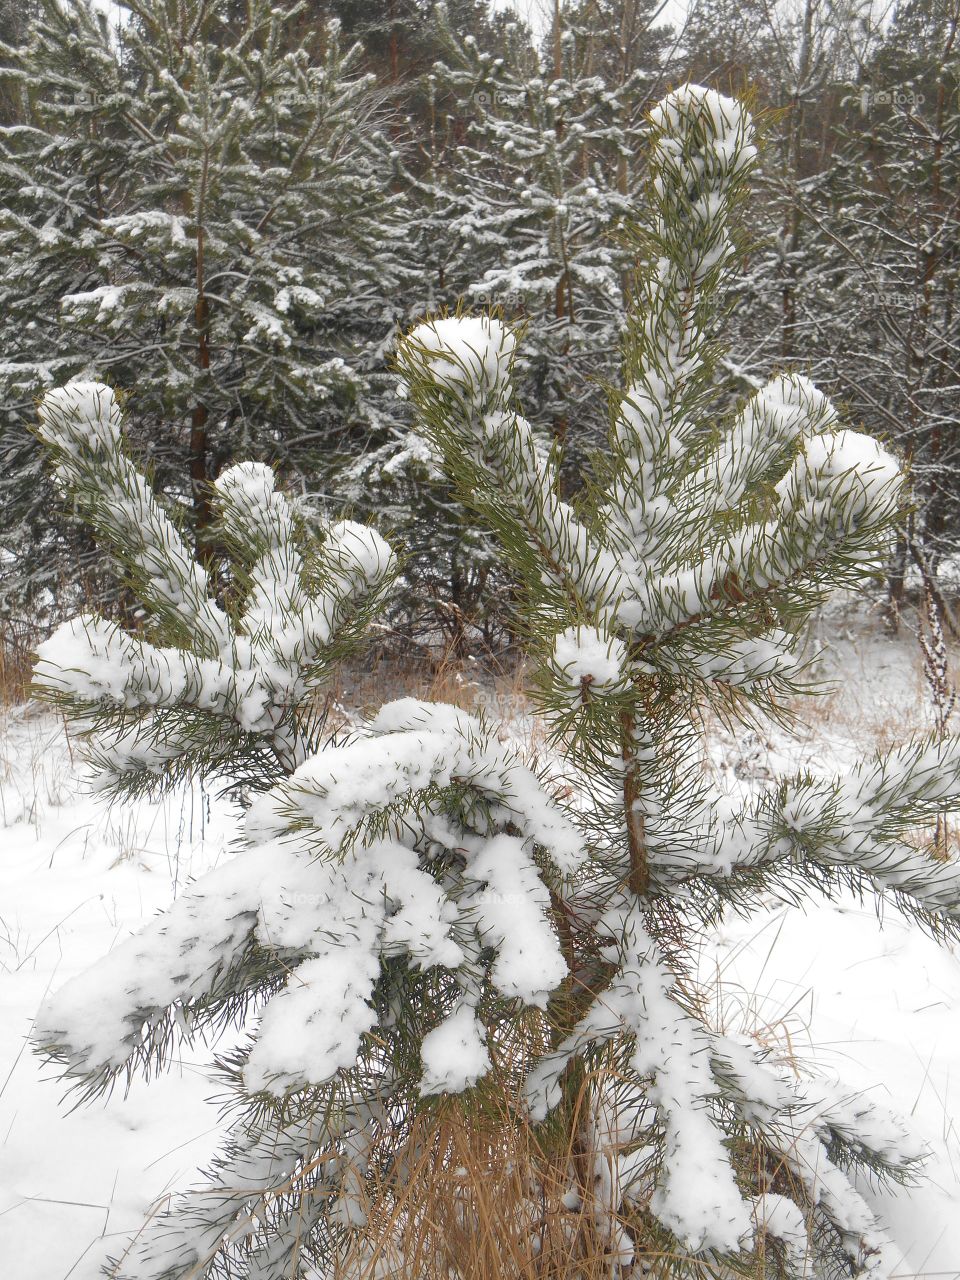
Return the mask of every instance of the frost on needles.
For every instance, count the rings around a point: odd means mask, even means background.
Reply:
[[[518,413],[511,379],[518,338],[495,317],[439,318],[419,325],[400,346],[402,377],[459,496],[488,526],[521,586],[539,706],[574,792],[568,805],[484,721],[453,707],[405,699],[385,705],[361,731],[332,738],[320,710],[330,675],[381,607],[395,569],[392,552],[371,528],[339,521],[315,537],[264,465],[233,466],[213,486],[223,567],[201,566],[127,454],[116,397],[102,384],[76,381],[44,397],[40,426],[61,482],[145,606],[136,632],[92,616],[65,623],[39,651],[35,684],[81,727],[100,784],[121,794],[171,785],[190,772],[218,776],[246,797],[242,846],[231,860],[195,882],[166,913],[47,999],[35,1040],[87,1095],[170,1062],[179,1042],[239,1020],[250,1038],[220,1065],[235,1092],[234,1124],[203,1185],[151,1218],[112,1270],[128,1280],[247,1276],[270,1280],[329,1272],[349,1236],[365,1230],[364,1186],[406,1176],[392,1156],[417,1111],[497,1080],[503,1046],[522,1047],[524,1124],[570,1123],[583,1156],[564,1203],[585,1205],[603,1238],[610,1278],[643,1273],[655,1256],[683,1274],[889,1275],[887,1240],[854,1182],[858,1170],[905,1181],[923,1153],[902,1122],[877,1103],[826,1081],[801,1078],[766,1047],[712,1027],[683,946],[728,909],[746,912],[846,884],[890,897],[936,933],[955,935],[960,912],[960,865],[926,854],[916,833],[960,797],[960,750],[954,740],[915,742],[834,780],[804,775],[780,781],[737,809],[701,768],[703,709],[734,719],[780,711],[777,698],[806,688],[799,630],[830,589],[864,583],[904,502],[899,466],[878,442],[842,425],[831,403],[798,372],[779,372],[726,422],[716,421],[710,371],[720,349],[724,291],[737,265],[736,212],[754,165],[753,124],[739,103],[689,85],[660,102],[651,116],[651,218],[636,234],[642,254],[623,357],[625,388],[612,397],[609,444],[580,503],[560,497],[557,455]]]

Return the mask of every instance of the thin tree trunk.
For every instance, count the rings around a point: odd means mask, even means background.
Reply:
[[[400,78],[399,65],[399,34],[396,22],[395,5],[395,0],[390,0],[388,13],[390,24],[389,51],[390,73],[392,83],[397,84]]]
[[[814,0],[807,0],[804,10],[803,26],[793,93],[791,97],[786,160],[791,192],[790,203],[783,226],[783,239],[786,258],[784,265],[784,280],[781,292],[782,306],[781,329],[781,358],[788,361],[796,357],[797,317],[797,292],[798,288],[796,258],[800,243],[801,216],[800,201],[797,189],[803,157],[804,101],[803,95],[812,67],[812,36]]]
[[[908,530],[898,531],[887,579],[887,598],[884,616],[886,631],[891,635],[898,634],[905,594],[905,585],[908,554]]]
[[[629,872],[628,885],[632,893],[639,897],[645,897],[649,890],[649,868],[644,815],[640,803],[641,791],[636,757],[635,720],[631,713],[623,712],[621,716],[621,751],[624,769],[623,794],[629,857]]]
[[[191,422],[189,464],[194,520],[199,558],[205,562],[210,559],[212,551],[205,534],[210,525],[212,516],[209,491],[208,426],[208,407],[202,402],[198,402],[192,411]],[[206,298],[201,293],[196,301],[195,320],[198,337],[197,367],[206,372],[210,366],[210,353],[208,339],[209,310]]]
[[[198,556],[202,563],[209,564],[213,556],[213,548],[206,535],[212,520],[210,493],[208,421],[209,409],[203,399],[199,399],[192,410],[189,452],[189,464],[195,532]],[[209,339],[209,305],[205,293],[205,235],[204,226],[205,200],[208,171],[208,156],[205,154],[197,210],[197,243],[195,325],[197,337],[197,366],[203,375],[209,371],[211,362]]]

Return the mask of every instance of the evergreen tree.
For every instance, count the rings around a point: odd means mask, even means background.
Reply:
[[[377,446],[362,453],[338,474],[338,492],[356,511],[375,516],[389,531],[403,557],[404,572],[393,610],[402,633],[432,650],[455,651],[463,658],[477,641],[488,648],[499,647],[505,637],[505,585],[488,539],[447,491],[433,451],[411,427],[409,409],[398,400]],[[482,277],[484,269],[463,229],[465,209],[475,207],[476,195],[462,175],[462,145],[477,108],[470,93],[461,93],[445,62],[437,62],[421,80],[393,92],[404,105],[404,135],[400,142],[402,177],[409,207],[416,210],[407,238],[409,260],[419,282],[417,312],[427,314],[458,306],[471,284]],[[464,39],[443,6],[433,6],[430,25],[425,30],[448,61],[459,53],[468,58],[491,60],[470,37]],[[506,34],[506,42],[516,53],[527,45],[527,33],[513,24]]]
[[[25,29],[33,15],[34,4],[15,3],[14,0],[3,0],[0,4],[0,46],[15,46],[21,43]],[[5,86],[0,86],[0,124],[9,124],[17,119],[20,105],[16,94],[11,95]]]
[[[935,2],[902,6],[859,82],[849,86],[851,110],[835,179],[826,192],[811,191],[809,199],[819,220],[827,222],[835,234],[834,257],[841,260],[835,297],[836,328],[845,338],[837,347],[838,378],[863,419],[898,441],[910,463],[917,509],[900,544],[889,576],[893,623],[903,597],[907,563],[916,560],[924,577],[935,576],[940,562],[960,546],[960,457],[954,389],[960,376],[960,343],[957,338],[956,299],[960,273],[960,212],[953,194],[960,182],[960,12]]]
[[[758,0],[737,3],[733,0],[692,0],[683,32],[685,64],[692,75],[724,92],[742,94],[759,90],[764,98],[770,100],[775,92],[778,78],[776,74],[777,53],[774,32],[771,28],[771,7]]]
[[[887,1274],[883,1232],[853,1182],[858,1169],[905,1180],[922,1153],[900,1122],[875,1103],[819,1081],[801,1082],[769,1050],[718,1033],[686,964],[685,939],[723,913],[845,885],[886,895],[936,933],[955,937],[960,916],[960,862],[933,857],[917,843],[918,827],[960,801],[960,750],[953,739],[911,742],[838,778],[786,777],[737,810],[709,782],[698,753],[703,708],[742,720],[806,686],[795,633],[830,588],[861,585],[903,503],[899,468],[871,437],[842,428],[830,402],[799,374],[777,375],[725,424],[710,417],[709,375],[720,345],[722,289],[736,268],[735,215],[754,161],[750,118],[737,103],[690,85],[666,97],[653,112],[652,208],[624,352],[626,389],[613,397],[609,448],[576,510],[558,496],[558,449],[545,452],[514,404],[515,334],[497,317],[426,320],[403,342],[401,364],[425,431],[467,504],[483,516],[522,586],[541,707],[576,793],[567,812],[489,726],[453,708],[406,699],[386,706],[351,740],[327,741],[315,711],[331,663],[381,605],[392,570],[390,551],[370,529],[339,523],[318,544],[262,464],[232,467],[215,484],[218,543],[231,549],[233,569],[220,598],[126,455],[116,400],[102,384],[73,383],[44,397],[40,433],[53,452],[59,480],[121,563],[148,610],[138,634],[87,616],[66,624],[39,650],[37,685],[83,728],[104,786],[121,792],[166,785],[188,768],[221,775],[247,791],[246,847],[140,933],[51,997],[39,1014],[35,1038],[87,1095],[105,1090],[120,1075],[168,1063],[176,1041],[258,1012],[250,1039],[224,1064],[239,1105],[229,1140],[202,1190],[152,1218],[113,1270],[131,1280],[242,1276],[279,1280],[333,1267],[344,1240],[364,1232],[363,1187],[403,1184],[411,1169],[396,1153],[412,1117],[444,1098],[469,1108],[507,1061],[520,1068],[528,1117],[579,1129],[568,1207],[587,1204],[605,1238],[605,1274],[622,1277],[668,1260],[671,1275],[753,1268],[760,1275]],[[409,1259],[420,1278],[456,1274],[456,1260]]]
[[[621,84],[609,84],[599,75],[577,75],[577,44],[572,34],[561,45],[559,64],[541,58],[523,41],[514,45],[514,58],[494,58],[465,42],[447,75],[461,104],[472,107],[472,120],[455,154],[449,180],[461,204],[452,226],[461,246],[460,278],[465,301],[500,306],[508,319],[530,321],[531,342],[525,356],[525,385],[532,421],[559,436],[574,425],[574,442],[584,442],[597,427],[602,399],[596,379],[613,376],[610,354],[616,351],[624,315],[622,287],[628,252],[615,234],[635,203],[639,182],[631,164],[624,177],[620,160],[632,162],[641,142],[644,72],[635,73]]]
[[[919,568],[938,596],[942,623],[951,621],[935,578],[938,563],[957,548],[958,457],[953,441],[956,418],[949,389],[956,383],[960,351],[954,337],[957,272],[957,212],[946,192],[957,184],[956,15],[937,3],[898,8],[889,30],[864,25],[855,31],[852,14],[840,34],[836,15],[810,35],[820,76],[780,126],[781,161],[766,170],[770,200],[757,211],[757,252],[744,293],[749,302],[736,329],[739,341],[752,352],[752,368],[778,349],[784,359],[801,353],[821,386],[839,395],[874,433],[896,441],[909,461],[916,508],[899,536],[889,568],[890,622],[895,627],[910,568]],[[790,91],[781,90],[781,102],[789,106]],[[791,66],[785,84],[798,82]]]
[[[162,489],[189,501],[200,542],[210,518],[209,482],[234,458],[253,452],[299,473],[322,475],[349,432],[366,431],[378,420],[376,370],[383,367],[381,349],[400,311],[396,197],[390,194],[393,152],[378,128],[371,81],[355,73],[360,51],[342,52],[334,28],[327,32],[322,63],[287,45],[287,23],[297,19],[297,5],[279,8],[254,0],[238,14],[209,0],[129,5],[129,19],[115,34],[97,7],[46,0],[24,46],[5,50],[4,80],[22,95],[27,123],[0,130],[0,176],[4,191],[0,288],[6,361],[0,370],[6,403],[2,423],[4,503],[14,539],[49,571],[49,556],[37,556],[36,531],[50,496],[35,483],[40,459],[24,442],[23,424],[44,388],[94,368],[126,391],[138,441]]]
[[[309,0],[307,10],[311,19],[324,23],[333,17],[341,24],[345,37],[362,43],[369,67],[375,72],[379,83],[393,86],[395,96],[407,101],[416,96],[418,83],[443,53],[449,28],[479,41],[484,48],[492,47],[508,17],[493,12],[486,0],[384,0],[372,5],[361,0]]]
[[[557,7],[548,40],[556,52],[558,34],[560,39],[560,57],[563,58],[563,44],[573,42],[573,55],[578,74],[586,76],[599,75],[608,86],[621,86],[638,73],[650,85],[667,73],[673,31],[668,27],[658,24],[662,16],[662,8],[649,0],[575,0]]]
[[[426,80],[426,126],[404,169],[418,216],[412,234],[425,285],[422,296],[427,312],[486,303],[516,322],[528,323],[530,336],[517,374],[532,423],[547,436],[570,434],[564,483],[576,487],[587,448],[602,436],[605,400],[601,384],[615,377],[630,252],[619,231],[636,200],[640,181],[639,153],[649,86],[657,72],[629,63],[640,51],[630,42],[615,61],[613,39],[598,47],[599,16],[576,11],[561,43],[559,67],[550,51],[542,57],[521,26],[506,29],[498,51],[487,49],[450,22],[445,29],[445,57]],[[350,499],[387,519],[404,546],[410,587],[405,628],[453,646],[462,656],[477,640],[496,645],[510,628],[509,594],[488,536],[450,498],[427,444],[415,433],[393,432],[380,448],[359,458],[344,478]]]
[[[835,1093],[807,1095],[757,1046],[732,1045],[710,1026],[681,942],[729,907],[749,912],[762,894],[787,902],[845,884],[889,896],[934,932],[955,936],[960,911],[960,863],[913,848],[907,831],[934,821],[941,796],[957,804],[960,760],[956,741],[916,741],[834,780],[807,774],[781,780],[738,813],[704,776],[699,761],[703,707],[742,722],[757,710],[778,715],[778,695],[805,688],[797,631],[831,589],[865,582],[904,499],[898,467],[873,438],[843,428],[831,403],[799,373],[779,374],[742,404],[729,426],[711,416],[710,372],[722,348],[723,293],[737,256],[732,217],[753,162],[750,119],[736,103],[690,85],[665,99],[654,112],[653,218],[642,241],[647,254],[624,352],[626,389],[613,397],[610,441],[584,501],[572,507],[558,495],[559,453],[545,453],[515,405],[515,336],[497,320],[441,320],[417,328],[403,347],[403,366],[426,427],[461,495],[488,523],[521,584],[532,652],[539,656],[538,705],[590,805],[581,817],[592,852],[587,874],[565,903],[570,976],[550,1004],[555,1045],[527,1076],[526,1092],[534,1118],[569,1106],[595,1072],[611,1071],[616,1085],[594,1097],[594,1115],[613,1107],[615,1140],[582,1139],[594,1162],[582,1188],[609,1225],[610,1258],[622,1266],[670,1256],[670,1271],[698,1273],[724,1255],[745,1258],[764,1234],[779,1242],[764,1254],[784,1274],[890,1274],[884,1234],[848,1177],[857,1166],[899,1180],[919,1153],[886,1117],[871,1135],[864,1100],[859,1122],[834,1114]]]

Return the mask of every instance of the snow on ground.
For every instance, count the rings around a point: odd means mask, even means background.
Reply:
[[[118,1252],[156,1198],[187,1183],[217,1145],[217,1111],[204,1100],[216,1089],[203,1067],[203,1049],[154,1081],[73,1111],[53,1071],[39,1064],[24,1043],[41,998],[171,901],[187,881],[223,859],[235,819],[228,806],[193,789],[163,802],[107,812],[85,792],[60,724],[48,715],[10,708],[0,714],[0,1277],[4,1280],[94,1280],[105,1257]],[[960,953],[933,943],[888,911],[880,928],[872,903],[848,899],[726,923],[702,957],[703,972],[715,979],[717,1009],[727,1028],[785,1037],[800,1060],[814,1058],[857,1090],[872,1090],[910,1117],[933,1151],[924,1186],[899,1193],[874,1195],[903,1256],[899,1276],[960,1280],[960,1141],[952,1119],[960,1088]],[[890,745],[930,721],[914,642],[907,633],[894,642],[855,614],[833,609],[820,624],[818,640],[829,647],[823,674],[838,679],[837,692],[810,716],[810,729],[789,740],[782,731],[712,735],[712,762],[736,787],[760,782],[782,769],[844,767],[875,744]]]
[[[829,904],[813,897],[803,911],[776,906],[746,922],[729,918],[703,953],[700,972],[714,981],[717,1015],[730,1031],[759,1034],[787,1045],[800,1062],[813,1063],[849,1086],[851,1094],[870,1093],[906,1116],[931,1149],[923,1185],[891,1192],[860,1186],[888,1227],[902,1258],[896,1274],[900,1279],[960,1280],[960,1137],[954,1117],[960,1116],[960,948],[932,941],[891,907],[848,894]],[[914,731],[930,730],[933,723],[915,639],[907,629],[894,641],[854,611],[839,607],[822,617],[815,640],[826,651],[819,674],[832,683],[833,691],[809,716],[809,728],[789,737],[781,731],[738,733],[736,741],[718,730],[710,746],[714,766],[736,786],[758,783],[797,766],[830,773],[849,766],[874,749],[894,746]]]
[[[873,905],[848,897],[831,905],[813,905],[804,912],[776,910],[763,920],[723,927],[705,971],[718,975],[719,1001],[728,1029],[788,1039],[794,1055],[843,1081],[852,1096],[865,1092],[902,1113],[932,1150],[922,1186],[881,1193],[864,1183],[860,1187],[885,1223],[902,1256],[896,1276],[948,1280],[960,1278],[960,1140],[954,1120],[960,1100],[960,958],[921,934],[889,911],[880,930]]]
[[[58,720],[11,708],[0,719],[0,1277],[11,1280],[93,1280],[107,1257],[118,1253],[152,1202],[169,1188],[184,1185],[216,1146],[217,1112],[204,1103],[212,1088],[199,1065],[187,1061],[147,1085],[139,1081],[125,1099],[119,1089],[112,1098],[73,1110],[53,1072],[33,1056],[24,1041],[45,991],[61,984],[170,902],[185,882],[219,860],[233,831],[230,813],[195,789],[160,804],[139,803],[127,812],[104,812],[103,805],[85,794]]]

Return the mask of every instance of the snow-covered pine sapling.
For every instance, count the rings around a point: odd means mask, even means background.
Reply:
[[[363,1221],[363,1185],[371,1160],[389,1161],[392,1139],[435,1094],[460,1094],[488,1072],[505,1035],[545,1006],[567,971],[551,918],[551,897],[585,860],[582,837],[525,766],[475,719],[454,708],[407,699],[385,705],[365,731],[325,743],[315,707],[333,665],[380,606],[393,571],[393,554],[375,531],[346,522],[332,523],[318,543],[301,524],[267,467],[245,462],[223,473],[214,485],[217,542],[232,558],[217,583],[187,549],[176,527],[125,452],[120,409],[109,387],[77,381],[44,396],[39,433],[53,452],[57,477],[144,603],[143,623],[134,633],[94,616],[67,622],[39,649],[35,686],[82,728],[99,783],[116,792],[175,785],[188,771],[240,783],[247,797],[246,848],[188,888],[167,912],[51,996],[38,1015],[35,1039],[87,1096],[108,1089],[117,1077],[164,1066],[180,1041],[258,1013],[249,1041],[222,1064],[237,1092],[239,1113],[205,1186],[151,1218],[110,1272],[127,1280],[244,1276],[283,1280],[329,1266],[346,1231]]]
[[[803,772],[735,803],[703,768],[703,712],[710,707],[735,724],[759,712],[782,716],[781,695],[811,692],[797,638],[812,611],[836,586],[863,587],[903,504],[899,466],[876,440],[843,426],[832,404],[799,372],[778,373],[727,421],[716,420],[710,372],[722,350],[724,291],[737,269],[736,217],[756,158],[751,117],[739,103],[690,84],[664,98],[651,113],[650,215],[636,233],[642,253],[623,356],[625,388],[612,395],[609,444],[577,504],[559,497],[559,449],[543,443],[517,409],[512,378],[517,339],[498,319],[481,317],[442,318],[417,326],[400,347],[400,371],[460,497],[487,523],[523,589],[520,616],[540,672],[535,692],[557,748],[580,778],[577,814],[591,857],[565,901],[571,976],[549,1004],[555,1047],[527,1074],[526,1095],[533,1120],[570,1112],[570,1094],[596,1066],[619,1083],[592,1103],[594,1179],[579,1179],[608,1230],[612,1269],[669,1257],[671,1273],[730,1274],[723,1265],[777,1265],[783,1275],[890,1274],[885,1234],[853,1183],[856,1169],[903,1180],[922,1153],[901,1124],[871,1100],[795,1079],[758,1046],[720,1035],[704,1015],[706,1001],[691,971],[692,939],[729,907],[744,912],[846,886],[884,896],[941,936],[960,933],[960,862],[937,860],[910,839],[918,826],[960,798],[960,746],[938,735],[861,764],[840,778]]]

